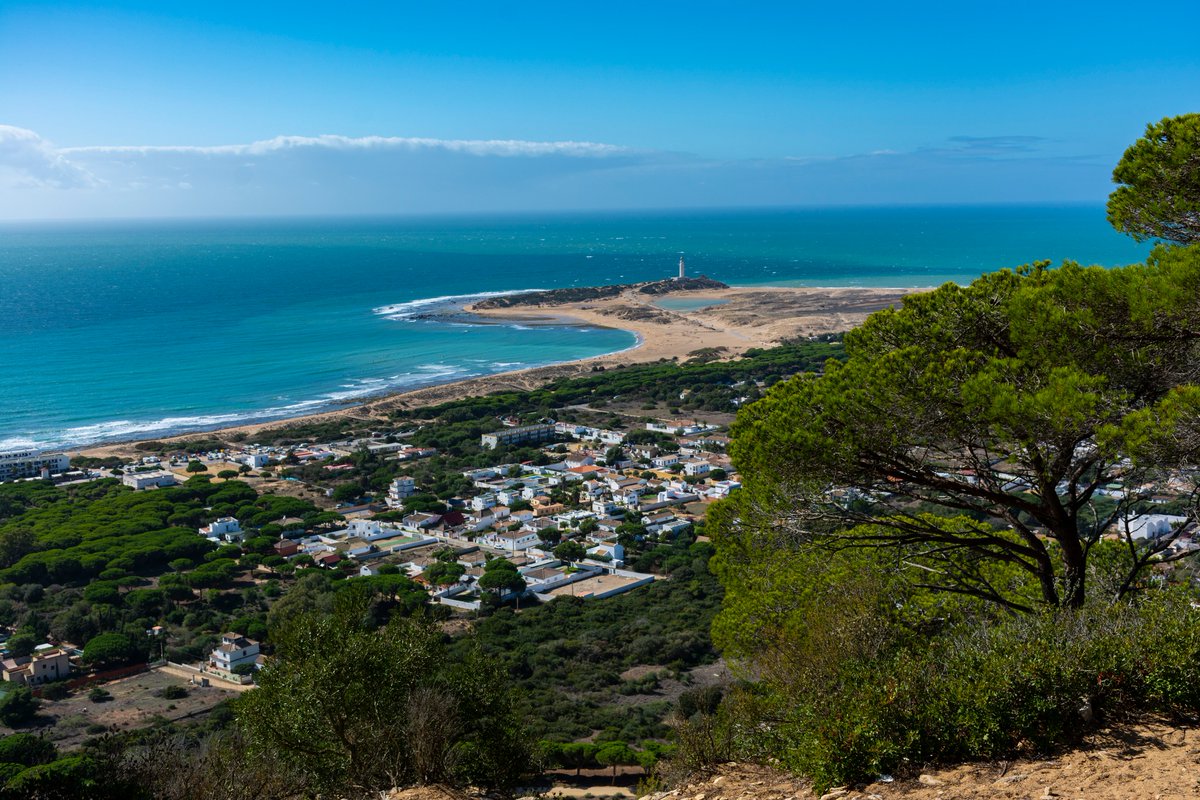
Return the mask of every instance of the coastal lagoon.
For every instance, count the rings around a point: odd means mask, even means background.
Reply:
[[[636,338],[626,331],[565,325],[483,324],[440,312],[485,293],[653,280],[675,275],[680,252],[686,254],[689,275],[704,274],[733,285],[920,286],[972,279],[983,272],[1042,259],[1069,259],[1111,266],[1143,260],[1148,250],[1109,229],[1101,206],[1005,206],[1001,207],[893,208],[523,216],[466,218],[118,222],[0,224],[0,447],[65,447],[118,438],[141,438],[314,412],[369,396],[468,377],[589,357],[633,347]]]

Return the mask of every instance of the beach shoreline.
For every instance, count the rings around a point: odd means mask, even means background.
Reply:
[[[665,310],[654,303],[662,298],[629,291],[615,297],[580,302],[481,309],[467,303],[461,313],[500,324],[548,326],[574,325],[625,330],[637,337],[634,345],[619,351],[552,364],[455,380],[348,401],[345,406],[289,417],[281,417],[64,448],[65,452],[90,457],[133,456],[139,453],[137,445],[151,441],[167,444],[202,438],[237,439],[251,444],[258,432],[339,419],[352,419],[365,424],[389,422],[388,415],[397,410],[411,411],[470,396],[484,395],[500,391],[530,391],[557,379],[590,373],[596,369],[666,360],[682,361],[698,351],[714,352],[719,358],[736,358],[749,349],[775,346],[787,339],[843,332],[859,324],[871,312],[897,304],[904,295],[929,290],[925,287],[795,287],[740,286],[723,289],[671,293],[670,298],[714,303],[687,311]]]

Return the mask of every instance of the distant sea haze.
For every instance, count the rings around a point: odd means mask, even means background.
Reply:
[[[1110,230],[1101,206],[1008,206],[1000,207],[892,208],[409,219],[332,219],[0,225],[0,451],[17,447],[64,448],[112,439],[142,438],[313,412],[353,399],[438,382],[582,358],[628,348],[636,342],[629,332],[578,327],[540,328],[426,319],[424,313],[463,295],[649,280],[675,275],[680,252],[686,254],[688,269],[734,285],[929,286],[949,280],[967,282],[987,271],[1047,258],[1115,266],[1142,260],[1149,250]]]

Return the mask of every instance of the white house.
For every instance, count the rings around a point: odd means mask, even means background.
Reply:
[[[495,494],[491,493],[485,493],[470,499],[470,508],[478,513],[497,505],[497,498]]]
[[[416,493],[415,480],[409,476],[400,476],[393,480],[389,487],[387,501],[388,506],[392,508],[397,508],[402,507],[404,500]]]
[[[587,550],[587,554],[593,557],[605,561],[609,561],[615,566],[621,566],[624,562],[624,548],[621,544],[605,542],[597,545]]]
[[[517,531],[509,531],[495,532],[484,537],[483,542],[488,545],[514,554],[519,551],[523,551],[540,541],[537,532],[522,529]]]
[[[382,523],[372,520],[359,518],[351,520],[345,529],[333,532],[329,535],[335,539],[346,538],[357,538],[369,542],[390,538],[398,536],[401,532],[394,524]]]
[[[732,480],[716,481],[708,491],[709,496],[715,498],[722,498],[726,497],[735,490],[741,488],[741,482]]]
[[[592,510],[597,516],[604,517],[610,516],[616,512],[618,508],[617,504],[611,500],[607,499],[597,499],[592,502]]]
[[[711,469],[710,463],[704,460],[698,459],[693,459],[683,462],[684,469],[684,473],[689,476],[699,476],[707,474]]]
[[[613,494],[613,502],[619,506],[636,509],[640,504],[641,500],[641,496],[640,492],[634,489],[630,489]]]
[[[266,453],[246,453],[235,459],[240,463],[244,464],[252,469],[259,469],[266,466],[270,463],[271,459],[270,455]]]
[[[654,457],[651,461],[654,468],[661,469],[667,468],[675,465],[680,462],[680,456],[676,453],[671,453]]]
[[[147,472],[129,473],[122,476],[122,483],[136,490],[176,485],[177,479],[173,473],[161,470]]]
[[[231,632],[222,634],[221,643],[210,653],[209,662],[212,667],[225,672],[231,673],[239,666],[245,664],[256,664],[260,651],[259,643],[236,633]]]
[[[521,490],[509,487],[501,490],[496,493],[496,500],[505,506],[510,506],[522,499]]]
[[[1120,524],[1121,532],[1125,533],[1125,525],[1127,525],[1129,536],[1134,540],[1147,539],[1156,539],[1168,535],[1174,530],[1188,523],[1188,517],[1182,516],[1159,514],[1150,514],[1137,516],[1130,519],[1124,524]]]
[[[689,521],[681,519],[673,519],[658,524],[646,525],[646,532],[657,537],[670,536],[685,530],[692,525]]]
[[[526,523],[536,519],[536,515],[532,509],[523,509],[516,511],[510,511],[508,518],[519,522]]]
[[[241,541],[244,537],[244,532],[241,528],[238,520],[231,517],[222,517],[203,527],[199,528],[199,533],[211,539],[218,539],[228,541]]]
[[[659,503],[664,504],[677,505],[692,502],[699,499],[699,495],[694,492],[684,492],[674,489],[668,489],[657,493],[657,499]]]

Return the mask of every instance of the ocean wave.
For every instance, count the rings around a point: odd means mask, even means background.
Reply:
[[[48,450],[73,449],[105,442],[125,441],[188,434],[246,424],[298,417],[329,410],[348,403],[382,395],[512,370],[543,366],[549,362],[496,361],[471,357],[455,363],[436,361],[420,364],[407,371],[386,376],[344,380],[337,389],[309,399],[288,402],[288,398],[277,396],[273,406],[228,413],[165,416],[155,419],[118,419],[84,425],[10,435],[0,439],[0,451],[31,449]]]
[[[447,304],[465,304],[471,301],[485,298],[527,293],[546,290],[533,288],[527,289],[482,292],[456,295],[449,295],[418,299],[401,303],[382,306],[372,309],[373,313],[384,316],[389,319],[400,320],[409,319],[427,310],[432,306]]]
[[[471,374],[451,367],[429,371],[419,371],[386,379],[373,378],[342,386],[342,390],[324,393],[321,397],[242,412],[188,416],[171,416],[150,420],[119,419],[27,436],[0,439],[0,451],[23,449],[51,449],[77,447],[104,442],[129,440],[157,436],[169,436],[316,413],[347,402],[412,387],[419,387]]]
[[[9,437],[11,438],[0,439],[0,452],[17,451],[31,449],[36,449],[40,446],[36,440],[26,437]]]

